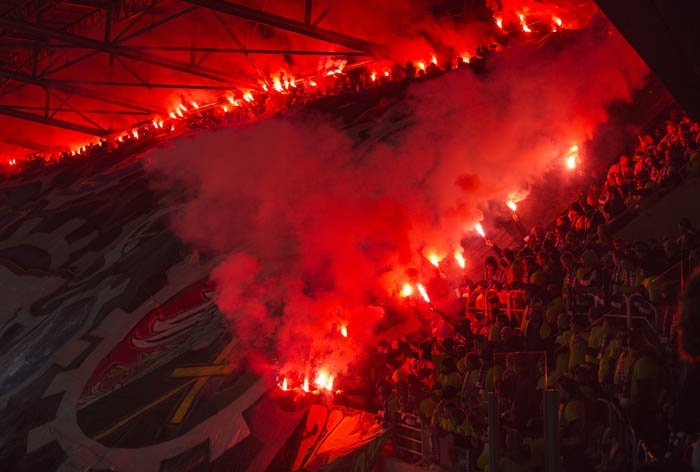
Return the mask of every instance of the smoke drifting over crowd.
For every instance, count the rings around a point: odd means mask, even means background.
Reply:
[[[181,138],[150,154],[150,167],[171,181],[182,181],[191,195],[180,219],[173,223],[182,238],[197,248],[228,255],[212,274],[221,289],[217,302],[239,337],[254,351],[279,360],[283,373],[312,374],[303,370],[324,368],[332,374],[339,372],[370,343],[378,341],[373,328],[386,316],[381,301],[397,298],[404,282],[426,282],[431,276],[428,251],[450,260],[460,241],[482,217],[479,208],[491,199],[505,199],[554,165],[561,165],[568,148],[589,138],[595,126],[606,119],[605,105],[614,99],[627,99],[642,83],[648,69],[614,29],[603,18],[596,18],[587,28],[548,44],[515,46],[490,57],[484,75],[463,69],[408,87],[405,97],[392,104],[376,121],[367,139],[355,141],[330,118],[304,109],[252,125]],[[254,345],[263,336],[274,341],[274,349]],[[415,327],[406,323],[392,330],[394,336]],[[347,326],[347,338],[339,331]]]

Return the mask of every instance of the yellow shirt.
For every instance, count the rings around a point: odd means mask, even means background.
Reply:
[[[601,384],[609,378],[611,366],[610,363],[612,359],[617,359],[620,353],[617,343],[613,340],[610,340],[606,345],[606,346],[602,353],[599,365],[598,374],[598,380]]]
[[[569,371],[573,372],[574,368],[585,361],[587,342],[587,340],[584,333],[580,333],[571,336],[570,341],[569,360],[568,367]]]
[[[591,328],[588,338],[588,342],[587,344],[588,350],[594,352],[590,354],[588,352],[586,355],[586,361],[593,364],[598,365],[599,360],[598,359],[597,354],[600,349],[601,348],[605,331],[604,327],[601,322]]]

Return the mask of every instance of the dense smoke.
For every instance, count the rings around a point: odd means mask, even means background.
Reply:
[[[606,119],[605,104],[615,99],[626,99],[642,82],[648,69],[606,21],[600,18],[586,29],[541,47],[533,45],[516,46],[489,58],[484,75],[465,69],[409,86],[405,97],[392,103],[374,123],[367,138],[351,140],[349,131],[334,125],[334,119],[303,109],[255,124],[182,138],[151,154],[151,169],[185,184],[192,196],[176,226],[180,235],[196,247],[228,255],[212,274],[221,287],[218,303],[240,337],[252,345],[263,336],[275,343],[257,351],[275,352],[282,366],[302,371],[311,361],[338,373],[369,343],[376,341],[374,326],[387,321],[382,301],[396,298],[403,282],[426,282],[432,275],[424,260],[429,250],[449,259],[465,234],[473,234],[473,224],[482,218],[479,208],[491,199],[501,199],[561,162],[570,145],[586,141],[595,126]],[[414,327],[408,323],[392,331],[392,336]],[[348,325],[348,339],[339,336],[339,326]]]

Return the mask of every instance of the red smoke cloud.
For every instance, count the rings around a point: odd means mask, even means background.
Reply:
[[[254,345],[262,336],[270,339],[284,371],[324,366],[336,374],[375,340],[373,327],[388,320],[385,301],[395,299],[404,282],[427,282],[435,271],[420,253],[427,247],[448,258],[481,217],[481,210],[490,199],[503,199],[559,162],[573,143],[583,143],[606,117],[605,105],[614,99],[628,99],[648,72],[646,66],[603,18],[598,18],[586,29],[540,47],[533,45],[515,46],[488,59],[485,75],[462,69],[422,83],[410,84],[405,97],[391,101],[362,140],[351,140],[352,129],[340,129],[331,118],[303,109],[253,125],[184,137],[151,154],[151,169],[185,185],[191,195],[175,228],[184,239],[197,247],[228,255],[212,274],[220,286],[219,305],[239,335],[257,352],[271,352]],[[415,326],[409,322],[391,332],[398,335]],[[341,324],[348,324],[348,339],[338,333]]]

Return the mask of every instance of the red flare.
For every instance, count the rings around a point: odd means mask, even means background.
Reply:
[[[439,267],[439,263],[440,263],[439,257],[435,254],[431,254],[428,258],[428,259],[431,263],[433,265],[436,267]]]
[[[481,236],[485,238],[485,233],[482,225],[480,224],[482,223],[477,222],[474,226],[475,231]]]
[[[303,391],[308,393],[309,391],[309,381],[307,377],[305,377],[303,382],[302,389]]]
[[[517,209],[517,203],[512,200],[508,200],[506,204],[510,210],[511,209],[514,213]]]
[[[283,381],[281,385],[281,389],[284,391],[287,391],[288,389],[288,383],[286,378],[287,377],[283,378]]]
[[[465,268],[466,262],[464,257],[462,253],[458,250],[454,252],[454,257],[459,266],[463,269]]]
[[[404,284],[401,290],[400,295],[405,298],[411,296],[413,292],[413,289],[410,283],[404,283]]]
[[[342,336],[347,338],[348,334],[347,327],[346,325],[341,325],[340,328],[340,332]]]
[[[430,303],[430,299],[425,288],[422,284],[419,283],[415,285],[417,289],[426,303]]]

